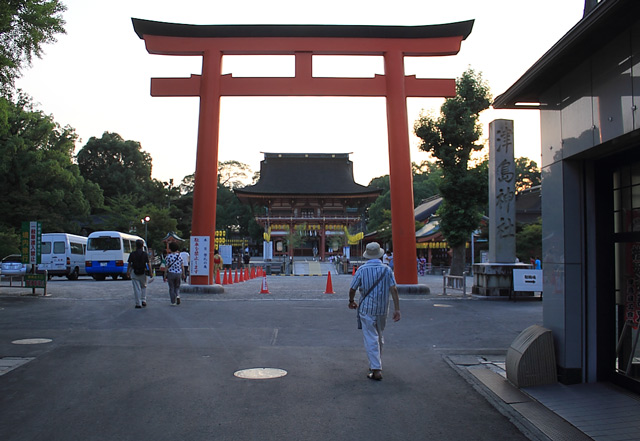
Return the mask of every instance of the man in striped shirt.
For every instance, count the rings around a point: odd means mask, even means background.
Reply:
[[[368,261],[358,268],[351,283],[349,293],[349,309],[357,309],[363,333],[364,343],[370,365],[370,371],[367,377],[374,380],[382,380],[381,352],[384,341],[382,333],[385,327],[388,310],[390,292],[394,305],[393,321],[400,321],[399,298],[394,275],[392,270],[380,260],[384,252],[376,242],[370,242],[367,246],[363,257]],[[360,305],[354,301],[357,288],[361,290]]]

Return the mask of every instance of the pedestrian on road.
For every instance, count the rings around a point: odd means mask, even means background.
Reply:
[[[186,282],[189,275],[189,260],[190,256],[186,249],[187,248],[183,248],[181,253],[180,254],[180,255],[182,259],[184,270],[182,278],[182,280]]]
[[[224,262],[223,259],[219,253],[220,252],[216,249],[213,257],[214,271],[214,280],[217,280],[218,276],[223,269]]]
[[[165,282],[168,282],[171,305],[180,305],[180,297],[179,293],[180,283],[184,275],[184,268],[182,259],[178,251],[179,247],[174,241],[169,244],[170,253],[166,256],[166,263],[167,269],[164,273],[163,278]]]
[[[135,308],[139,308],[146,307],[146,298],[147,274],[150,272],[148,254],[143,250],[144,242],[140,239],[136,241],[136,250],[129,254],[126,277],[132,281],[134,294]]]
[[[384,341],[383,334],[387,319],[390,293],[394,304],[393,320],[396,322],[400,320],[399,298],[394,275],[392,270],[380,260],[384,253],[377,242],[370,242],[367,246],[363,256],[368,261],[358,268],[351,283],[349,293],[349,308],[358,310],[358,328],[362,329],[365,349],[369,360],[370,369],[367,378],[374,380],[382,380],[382,373],[381,352]],[[361,291],[359,304],[354,301],[357,288]]]

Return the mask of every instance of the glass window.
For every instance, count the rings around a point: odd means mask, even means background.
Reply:
[[[117,250],[121,250],[121,245],[120,238],[116,237],[111,237],[106,236],[100,237],[89,238],[87,247],[89,251],[94,251]]]
[[[65,242],[54,242],[53,246],[53,250],[54,254],[65,254]]]
[[[51,252],[51,242],[42,242],[41,247],[41,254],[50,254]]]
[[[614,186],[613,195],[614,219],[615,233],[636,232],[640,232],[640,171],[637,164],[622,167],[613,175],[613,182]]]
[[[640,180],[638,176],[639,162],[619,167],[614,174],[613,181],[615,232],[626,234],[615,235],[615,260],[614,264],[615,276],[615,298],[616,356],[615,366],[616,372],[640,382],[640,347],[638,343],[640,335],[640,239]]]
[[[82,243],[77,243],[71,242],[70,247],[71,245],[71,253],[74,254],[83,255],[84,253],[84,247]]]

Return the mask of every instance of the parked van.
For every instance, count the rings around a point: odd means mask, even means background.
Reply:
[[[136,241],[144,239],[137,236],[125,233],[114,231],[99,231],[91,233],[88,237],[87,248],[85,262],[86,272],[96,280],[103,280],[109,276],[116,280],[119,276],[126,278],[129,254],[136,249]],[[144,247],[146,251],[146,243]]]
[[[65,276],[70,280],[75,280],[81,275],[86,275],[85,266],[85,256],[87,241],[87,237],[64,233],[45,233],[41,235],[41,263],[37,265],[37,272],[43,272],[46,270],[49,276]]]

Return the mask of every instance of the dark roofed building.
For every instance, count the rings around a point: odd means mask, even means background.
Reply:
[[[382,190],[369,188],[356,183],[353,176],[353,166],[348,153],[265,153],[260,169],[260,180],[255,184],[234,191],[241,202],[251,205],[257,222],[265,228],[266,238],[274,241],[274,255],[288,255],[317,256],[323,259],[340,253],[343,246],[348,245],[348,230],[357,225],[361,233],[364,226],[361,216],[364,211],[380,194]],[[291,231],[297,231],[303,238],[301,245],[295,249],[287,249],[285,238]]]
[[[494,108],[536,108],[540,110],[542,162],[542,257],[544,302],[543,326],[553,332],[559,380],[564,383],[612,382],[640,393],[640,350],[638,332],[640,325],[640,110],[640,3],[636,0],[586,0],[584,17],[555,44],[510,87],[494,100]]]

